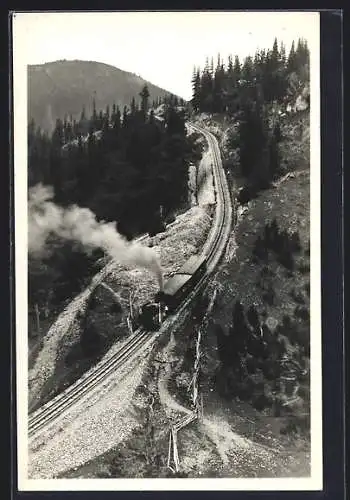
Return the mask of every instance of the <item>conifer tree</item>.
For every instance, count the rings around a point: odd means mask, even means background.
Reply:
[[[288,73],[292,73],[296,71],[296,58],[295,45],[294,40],[293,40],[289,54],[287,63],[287,67]]]
[[[98,117],[96,107],[96,101],[94,96],[93,101],[93,108],[92,117],[90,121],[90,122],[92,126],[93,130],[97,130],[98,128]]]
[[[192,98],[191,102],[194,110],[195,111],[197,112],[201,110],[201,85],[200,70],[198,67],[197,71],[194,67],[194,70],[192,80]]]
[[[148,112],[149,104],[149,97],[150,95],[147,84],[146,83],[143,87],[143,88],[139,95],[140,95],[141,99],[141,111],[143,118],[144,122],[145,120]]]
[[[233,70],[235,80],[237,83],[239,79],[240,81],[241,75],[241,65],[239,59],[239,58],[236,54],[235,59]]]

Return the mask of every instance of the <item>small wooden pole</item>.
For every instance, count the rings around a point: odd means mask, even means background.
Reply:
[[[37,332],[39,335],[41,331],[40,322],[40,317],[38,305],[36,302],[35,307],[36,318],[37,328]]]
[[[133,300],[131,292],[130,291],[129,298],[129,303],[130,317],[132,321],[133,318]]]
[[[160,326],[162,322],[162,316],[161,305],[159,301],[158,315],[159,323]]]
[[[129,315],[127,317],[127,324],[131,335],[132,333],[133,335],[133,331],[132,322]]]
[[[169,439],[168,454],[167,467],[170,468],[170,464],[171,450],[171,429],[169,432]]]

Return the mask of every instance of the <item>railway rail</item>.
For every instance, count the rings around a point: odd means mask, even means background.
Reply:
[[[232,214],[231,200],[225,174],[222,167],[220,152],[216,138],[208,131],[192,123],[187,123],[188,129],[204,135],[207,141],[212,154],[212,162],[216,196],[216,210],[212,227],[202,253],[207,256],[207,271],[173,314],[166,318],[158,332],[150,333],[141,328],[136,331],[128,340],[124,346],[107,360],[103,360],[85,374],[72,385],[59,395],[30,414],[28,420],[28,437],[32,438],[55,422],[59,417],[64,415],[68,410],[89,393],[96,388],[121,366],[138,354],[160,335],[175,323],[189,304],[197,294],[214,270],[223,253],[230,233]]]

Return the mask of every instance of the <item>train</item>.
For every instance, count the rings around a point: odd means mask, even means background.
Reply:
[[[165,283],[162,290],[157,293],[152,301],[147,303],[142,306],[141,313],[139,317],[140,324],[147,330],[157,330],[160,326],[163,315],[172,314],[182,301],[185,296],[193,289],[207,270],[207,255],[191,256],[180,269],[173,274]]]

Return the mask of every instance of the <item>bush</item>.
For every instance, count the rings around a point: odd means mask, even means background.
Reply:
[[[296,423],[295,422],[290,420],[287,424],[280,429],[280,433],[283,435],[286,435],[295,434],[298,432],[298,428]]]
[[[85,356],[92,357],[98,355],[100,350],[101,344],[101,338],[98,333],[93,323],[89,323],[86,327],[82,333],[80,341],[81,347]]]
[[[295,266],[294,265],[294,260],[292,254],[289,250],[285,249],[278,256],[278,262],[282,265],[287,269],[291,271],[293,271]]]
[[[290,295],[294,300],[296,303],[301,304],[305,304],[305,299],[302,293],[300,292],[295,292],[297,291],[293,288],[290,293]]]
[[[250,399],[252,396],[254,391],[255,385],[254,381],[249,377],[247,377],[244,381],[237,385],[237,395],[242,401],[246,401]]]
[[[270,284],[267,291],[264,293],[262,297],[265,302],[269,305],[271,306],[274,304],[275,294],[272,284]]]
[[[149,236],[152,237],[159,233],[161,233],[165,231],[166,230],[166,226],[164,222],[157,220],[151,222],[148,232]]]
[[[270,381],[272,381],[278,379],[281,373],[280,363],[277,361],[267,360],[264,364],[262,368],[263,374],[266,379]]]
[[[260,395],[254,397],[253,400],[253,407],[259,411],[261,411],[268,407],[271,407],[272,405],[272,398],[269,397],[264,394],[260,394]]]
[[[242,205],[247,203],[258,196],[258,192],[256,188],[252,186],[243,186],[245,187],[241,188],[238,194],[237,199],[238,203]]]
[[[310,314],[308,308],[304,306],[296,306],[294,313],[296,317],[301,319],[307,321],[310,319]]]
[[[268,258],[268,253],[265,242],[262,240],[260,236],[259,235],[255,242],[253,250],[254,263],[255,261],[256,263],[256,259],[265,260],[265,262]]]
[[[305,250],[304,253],[306,256],[310,256],[310,239],[309,239]]]
[[[247,358],[246,363],[247,370],[249,374],[255,374],[258,368],[258,361],[253,356]]]
[[[298,267],[299,271],[304,275],[310,273],[310,264],[306,262],[301,262]]]
[[[247,312],[247,318],[249,323],[254,329],[258,329],[260,326],[259,316],[256,307],[253,305],[251,305]]]
[[[273,276],[274,274],[272,270],[270,269],[269,268],[269,267],[265,265],[261,270],[260,273],[262,277],[266,277]]]
[[[112,314],[120,314],[122,311],[122,307],[120,303],[114,302],[110,307],[109,309]]]
[[[296,231],[291,234],[289,239],[290,243],[290,248],[292,252],[300,252],[301,248],[301,245],[299,233]]]

